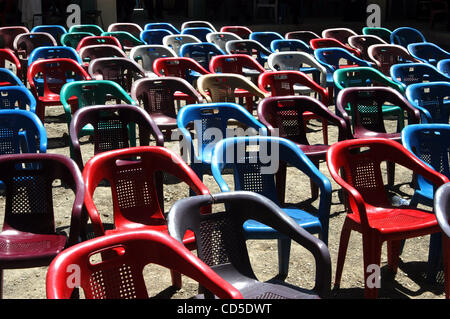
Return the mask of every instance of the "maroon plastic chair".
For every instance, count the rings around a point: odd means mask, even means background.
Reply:
[[[79,52],[79,54],[84,64],[84,68],[88,71],[89,63],[98,58],[111,57],[119,57],[128,58],[127,54],[119,47],[115,45],[107,44],[101,45],[93,45],[82,47]]]
[[[122,50],[123,50],[122,46],[118,39],[116,37],[110,36],[88,36],[81,39],[76,48],[76,52],[80,52],[82,48],[87,46],[94,45],[113,45],[118,47]]]
[[[6,49],[0,49],[0,67],[5,68],[6,68],[6,61],[10,62],[11,63],[15,66],[15,74],[21,79],[23,75],[22,72],[21,64],[19,60],[15,54],[13,50],[4,48]]]
[[[348,40],[349,45],[354,48],[358,50],[359,50],[362,59],[369,61],[371,61],[370,57],[368,53],[368,50],[371,45],[380,44],[388,44],[384,40],[377,36],[373,35],[357,35],[355,36],[351,36]]]
[[[151,283],[143,276],[144,268],[148,265],[158,265],[176,271],[193,279],[215,296],[225,299],[241,299],[242,295],[238,290],[219,276],[215,272],[170,235],[151,230],[140,231],[128,230],[86,241],[66,250],[57,256],[50,266],[47,272],[46,283],[47,299],[69,299],[78,294],[77,287],[66,284],[71,280],[73,265],[78,265],[80,271],[79,286],[83,291],[86,299],[144,299],[149,298],[147,287],[151,287]],[[103,258],[99,263],[91,260],[96,256]],[[124,283],[126,290],[121,286],[116,283]]]
[[[127,22],[121,22],[119,23],[113,23],[108,26],[107,32],[125,31],[131,34],[135,37],[139,39],[140,35],[143,30],[141,26],[135,23]]]
[[[233,33],[237,35],[243,39],[249,39],[249,37],[252,32],[252,30],[247,27],[243,26],[223,26],[222,28],[221,26],[220,32],[228,32]]]
[[[115,82],[122,86],[123,89],[128,93],[130,93],[133,82],[141,78],[146,77],[145,71],[140,64],[128,58],[122,57],[108,57],[104,58],[98,58],[94,60],[89,64],[88,71],[92,78],[98,80],[110,80]]]
[[[388,77],[390,77],[390,70],[391,66],[395,64],[412,62],[416,63],[420,63],[422,62],[411,55],[403,46],[392,44],[377,44],[369,47],[368,52],[369,56],[376,66],[382,73]]]
[[[177,128],[177,110],[176,106],[177,94],[184,94],[187,98],[188,104],[196,104],[203,103],[203,98],[200,93],[185,80],[181,78],[173,77],[161,77],[159,78],[144,78],[134,82],[131,91],[131,95],[132,99],[140,104],[150,115],[160,129],[165,132],[166,138],[170,138],[171,131]]]
[[[68,157],[57,154],[45,154],[24,154],[4,155],[0,157],[0,180],[4,183],[5,209],[3,227],[0,237],[0,293],[3,286],[3,269],[15,269],[47,266],[62,250],[79,242],[85,230],[86,216],[82,214],[85,189],[81,173],[76,164]],[[55,220],[53,199],[52,192],[56,186],[52,185],[56,180],[61,180],[56,184],[70,189],[74,192],[75,196],[72,208],[69,227],[67,235],[63,229],[59,229]],[[28,169],[24,169],[22,165],[27,165]]]
[[[74,159],[82,171],[84,166],[84,162],[81,149],[81,144],[78,136],[82,129],[88,124],[92,125],[94,130],[92,139],[94,150],[94,156],[100,153],[113,150],[126,148],[136,145],[135,126],[133,125],[138,125],[139,131],[139,145],[145,146],[150,144],[150,136],[155,140],[156,145],[160,146],[164,146],[164,137],[155,122],[145,110],[135,105],[121,104],[115,105],[96,105],[82,108],[75,112],[70,123],[69,133],[73,150]]]
[[[0,47],[3,48],[14,50],[14,41],[17,35],[24,33],[28,33],[30,32],[28,28],[24,26],[9,26],[5,27],[0,27],[0,33],[1,45]]]
[[[316,39],[321,38],[321,36],[311,31],[293,31],[285,34],[285,38],[288,39],[295,39],[300,40],[306,43],[307,44],[309,44],[312,39]]]
[[[322,37],[325,38],[332,38],[337,40],[345,44],[348,44],[348,38],[352,36],[357,35],[357,33],[352,30],[348,28],[330,28],[322,31]]]

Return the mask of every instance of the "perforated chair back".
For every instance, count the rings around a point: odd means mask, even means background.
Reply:
[[[396,64],[391,67],[390,72],[391,79],[400,83],[404,85],[405,89],[409,85],[417,83],[429,82],[444,81],[450,81],[450,77],[442,73],[435,67],[429,64],[423,63],[407,63],[403,64]]]
[[[369,56],[376,66],[381,72],[387,76],[390,76],[390,70],[391,66],[397,64],[401,63],[416,62],[422,62],[414,57],[403,47],[399,45],[387,44],[377,44],[369,47],[368,52]]]
[[[450,116],[448,109],[450,92],[450,82],[432,82],[430,83],[420,83],[409,85],[406,89],[405,95],[412,105],[419,109],[422,114],[422,123],[438,123],[449,124]]]
[[[16,109],[27,110],[35,114],[36,108],[36,100],[35,98],[28,88],[21,86],[0,86],[0,109]]]
[[[15,54],[13,50],[4,48],[6,49],[0,49],[0,68],[6,68],[10,70],[15,73],[18,77],[22,76],[21,64],[19,60]]]

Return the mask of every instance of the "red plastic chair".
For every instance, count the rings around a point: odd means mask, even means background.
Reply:
[[[257,84],[257,81],[260,74],[266,72],[266,69],[258,63],[256,59],[251,56],[244,54],[233,54],[229,55],[214,56],[210,62],[209,69],[211,73],[233,73],[243,75],[251,78],[254,83]]]
[[[30,88],[37,101],[36,109],[36,113],[42,122],[44,123],[45,111],[45,106],[62,105],[60,98],[60,93],[62,86],[70,80],[90,80],[91,78],[81,65],[72,59],[64,58],[56,58],[54,59],[50,59],[38,60],[32,63],[28,69],[27,78],[30,85]],[[43,92],[39,91],[35,81],[36,75],[43,79]],[[69,100],[69,104],[75,102],[73,98]]]
[[[348,243],[351,231],[356,231],[362,234],[363,246],[365,294],[365,298],[377,298],[379,289],[368,286],[372,272],[368,269],[369,265],[380,265],[382,243],[387,242],[388,252],[388,267],[395,273],[397,269],[402,240],[434,233],[441,232],[434,214],[411,206],[402,206],[396,207],[391,204],[383,182],[381,163],[386,162],[398,163],[407,169],[423,176],[438,187],[443,184],[449,182],[447,178],[429,167],[408,151],[399,143],[391,140],[380,138],[370,138],[368,139],[357,139],[338,142],[331,146],[327,154],[327,162],[330,173],[333,178],[344,190],[347,196],[348,213],[344,222],[341,234],[335,280],[335,286],[339,288]]]
[[[230,299],[241,299],[242,295],[239,291],[221,277],[174,238],[166,234],[151,230],[139,231],[131,230],[91,239],[68,249],[57,256],[48,269],[46,281],[47,299],[68,299],[73,297],[77,292],[75,285],[68,285],[73,276],[73,266],[77,264],[80,276],[79,287],[83,289],[86,299],[143,299],[149,297],[143,272],[145,267],[150,264],[156,264],[179,272],[195,280],[203,287],[219,298]],[[102,260],[98,262],[91,261],[96,256],[101,256]]]
[[[311,48],[315,50],[319,48],[325,48],[336,47],[343,48],[347,50],[352,54],[353,54],[358,57],[361,58],[361,56],[360,51],[345,44],[335,39],[331,38],[320,38],[316,39],[313,39],[309,42],[311,47]]]
[[[152,229],[167,233],[167,227],[161,195],[163,191],[162,172],[167,173],[177,178],[188,185],[195,194],[200,195],[210,194],[209,190],[201,181],[191,168],[187,165],[181,157],[167,148],[156,146],[141,146],[105,152],[96,155],[87,162],[83,170],[83,175],[87,192],[85,199],[85,204],[90,217],[94,232],[98,236],[109,234],[126,229]],[[94,202],[94,192],[101,180],[107,180],[111,188],[113,205],[114,225],[114,230],[105,230],[98,211]],[[190,250],[196,249],[195,238],[192,232],[187,232],[183,242]],[[173,286],[181,287],[181,276],[172,273]]]
[[[112,36],[87,36],[89,37],[84,37],[79,43],[76,48],[76,52],[80,52],[82,48],[87,46],[94,45],[113,45],[118,47],[122,50],[124,49],[123,48],[121,44],[117,38]]]
[[[395,64],[412,62],[415,63],[422,63],[422,61],[412,56],[403,46],[392,44],[376,44],[369,47],[368,52],[370,59],[374,62],[376,66],[382,73],[388,77],[390,77],[390,70],[391,66]]]
[[[86,220],[82,213],[85,188],[81,173],[75,163],[68,157],[57,154],[47,154],[24,154],[4,155],[0,156],[0,180],[4,183],[5,194],[5,212],[2,232],[0,234],[0,297],[3,284],[3,269],[13,269],[48,266],[54,257],[67,247],[78,243],[85,230]],[[52,193],[56,188],[52,185],[55,180],[60,180],[62,187],[66,186],[74,192],[75,196],[72,207],[69,232],[68,237],[62,232],[56,230]],[[27,165],[28,169],[23,169],[22,165]]]
[[[22,72],[21,64],[19,60],[15,54],[13,50],[4,48],[6,49],[0,49],[0,67],[5,68],[6,68],[6,66],[5,62],[7,61],[13,64],[14,64],[15,68],[16,68],[15,73],[19,78],[22,78],[23,73]]]
[[[252,32],[252,30],[247,27],[243,26],[223,26],[222,28],[221,26],[220,32],[228,32],[233,33],[237,35],[243,39],[249,39],[249,37]]]

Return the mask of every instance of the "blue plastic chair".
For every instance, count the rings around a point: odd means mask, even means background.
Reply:
[[[145,30],[141,32],[140,36],[140,40],[149,45],[163,45],[163,38],[168,35],[174,34],[170,31],[165,29],[148,29],[150,30]]]
[[[401,27],[396,29],[391,33],[390,38],[390,43],[400,45],[406,48],[407,48],[408,44],[422,42],[426,42],[425,38],[421,32],[414,28],[408,27]]]
[[[433,43],[429,42],[421,42],[419,43],[412,43],[407,46],[407,48],[411,55],[417,59],[426,63],[432,64],[432,65],[436,66],[439,61],[450,58],[450,53]]]
[[[277,32],[268,31],[264,32],[263,31],[259,32],[252,32],[249,37],[250,40],[254,40],[258,42],[266,48],[270,50],[272,41],[277,40],[283,40],[285,39],[282,35]]]
[[[311,54],[313,54],[314,50],[307,44],[303,41],[295,39],[288,39],[290,40],[282,39],[272,40],[270,47],[271,51],[275,53],[277,52],[288,51],[296,51],[305,52]]]
[[[36,48],[32,51],[28,60],[28,67],[35,61],[39,59],[63,58],[67,58],[72,59],[76,61],[81,65],[83,64],[81,57],[75,49],[71,47],[65,46],[45,46]]]
[[[158,22],[160,23],[148,23],[144,26],[144,30],[160,29],[164,29],[169,31],[173,33],[171,34],[180,34],[180,31],[170,23]]]
[[[32,28],[33,29],[29,32],[44,32],[48,33],[52,35],[59,45],[61,44],[61,36],[67,33],[67,32],[66,28],[60,25],[40,25]]]
[[[212,57],[218,55],[226,55],[226,53],[220,49],[217,45],[207,42],[203,42],[199,43],[189,43],[183,44],[180,48],[180,57],[187,57],[191,58],[195,60],[203,67],[207,70],[209,70],[209,64]]]
[[[450,77],[450,59],[445,59],[440,61],[439,61],[437,65],[437,69],[442,73]]]
[[[215,31],[210,28],[204,27],[193,27],[191,28],[186,28],[181,31],[181,34],[186,34],[194,36],[197,38],[202,42],[208,42],[206,36],[209,33],[211,33]]]
[[[234,120],[256,130],[256,132],[247,132],[267,136],[267,128],[261,123],[241,105],[230,103],[207,103],[205,104],[191,104],[182,107],[178,113],[177,118],[177,125],[183,137],[182,146],[182,154],[189,158],[185,159],[197,175],[202,180],[204,174],[210,171],[212,152],[213,146],[221,139],[227,137],[228,120]],[[197,153],[189,129],[193,122],[194,128],[197,138]],[[211,137],[209,134],[219,134]]]
[[[211,161],[211,171],[222,192],[228,192],[232,189],[225,180],[222,174],[224,169],[231,168],[234,176],[234,190],[242,190],[254,192],[267,197],[279,206],[299,225],[312,234],[319,234],[319,238],[326,244],[328,243],[328,230],[331,201],[331,183],[315,166],[296,144],[284,138],[264,136],[248,136],[227,138],[217,143],[213,150],[213,155]],[[279,190],[276,186],[278,182],[278,167],[281,162],[286,163],[302,172],[320,188],[320,195],[317,214],[306,211],[294,205],[285,205],[284,198],[279,198],[278,194]],[[251,220],[243,224],[248,239],[278,239],[279,251],[279,272],[280,276],[286,276],[288,271],[291,240],[281,236],[273,229],[261,223]]]
[[[450,82],[433,82],[429,83],[421,83],[413,84],[408,86],[405,93],[407,98],[413,106],[417,108],[421,113],[421,123],[436,123],[449,124],[449,120],[450,112],[449,114],[450,100],[447,99],[450,94]]]
[[[8,69],[4,68],[0,68],[0,86],[21,86],[26,87],[23,83],[15,73]]]
[[[23,86],[4,86],[0,88],[0,110],[7,109],[16,109],[27,110],[35,114],[36,108],[36,100],[34,96],[29,89]]]
[[[390,75],[392,80],[404,86],[405,90],[408,85],[418,83],[429,82],[446,81],[450,81],[450,77],[449,77],[442,73],[435,67],[429,64],[425,63],[402,63],[391,66],[390,71]]]

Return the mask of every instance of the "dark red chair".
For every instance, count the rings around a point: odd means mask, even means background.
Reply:
[[[24,33],[28,33],[30,32],[28,28],[24,26],[8,26],[4,27],[0,27],[0,33],[1,45],[0,47],[3,48],[14,50],[14,41],[17,35]]]
[[[15,269],[47,266],[62,250],[79,242],[86,229],[86,216],[82,214],[85,191],[84,184],[80,171],[75,163],[70,158],[57,154],[47,154],[24,154],[4,155],[0,156],[0,180],[4,183],[5,209],[3,228],[0,234],[0,296],[3,285],[3,269]],[[70,214],[70,222],[67,236],[64,231],[57,226],[54,214],[54,206],[52,192],[59,187],[65,187],[73,191],[75,196]],[[54,184],[55,180],[60,180],[55,187]],[[29,167],[24,170],[23,165]]]
[[[388,255],[388,268],[395,273],[397,270],[401,244],[404,239],[427,235],[441,232],[434,213],[409,206],[393,206],[384,185],[381,167],[382,162],[391,162],[402,165],[406,169],[423,176],[437,187],[450,181],[445,176],[432,169],[417,158],[399,143],[388,139],[380,138],[369,138],[367,139],[356,139],[339,142],[332,145],[327,154],[327,162],[330,173],[333,178],[343,189],[347,197],[348,210],[341,233],[335,280],[335,286],[339,287],[347,248],[351,231],[356,231],[362,234],[364,266],[365,298],[378,298],[378,288],[369,286],[370,278],[373,272],[368,265],[375,265],[380,266],[382,244],[387,241]]]
[[[243,39],[249,39],[249,37],[252,32],[252,30],[247,27],[243,26],[223,26],[222,28],[221,26],[220,32],[228,32],[233,33],[237,35]]]
[[[319,48],[326,48],[335,47],[342,48],[347,50],[352,54],[360,58],[361,57],[361,53],[357,49],[353,48],[348,45],[341,42],[333,38],[316,38],[318,39],[314,39],[310,40],[309,45],[310,43],[311,48],[315,50]]]
[[[330,28],[322,31],[322,37],[325,38],[332,38],[337,40],[344,44],[348,44],[348,38],[352,36],[357,35],[358,34],[349,28]]]
[[[371,60],[369,54],[368,56],[368,51],[369,47],[375,44],[388,44],[384,40],[379,37],[375,35],[357,35],[355,36],[351,36],[348,40],[349,45],[359,51],[362,59],[369,61]]]
[[[94,45],[113,45],[118,47],[122,50],[123,50],[122,46],[118,39],[116,37],[110,36],[88,36],[81,39],[76,48],[76,52],[80,52],[82,48],[87,46]]]
[[[80,48],[79,54],[84,64],[84,69],[88,70],[89,65],[94,59],[108,57],[119,57],[128,58],[127,54],[119,47],[117,45],[107,44],[101,45],[91,45]]]
[[[250,78],[256,84],[260,74],[266,72],[265,68],[259,64],[257,60],[251,56],[244,54],[233,54],[229,55],[224,55],[216,56],[212,57],[209,67],[209,71],[212,73],[234,73],[246,76]]]
[[[57,58],[53,59],[44,59],[33,62],[28,69],[27,77],[30,88],[37,102],[36,109],[36,113],[42,122],[44,123],[45,111],[46,106],[62,105],[60,98],[60,92],[63,85],[72,80],[89,80],[91,79],[89,75],[80,64],[78,64],[75,60],[66,58]],[[34,80],[38,78],[43,80],[43,88],[41,91]],[[75,103],[74,98],[68,102],[70,103]]]
[[[71,299],[77,291],[75,285],[67,285],[73,275],[73,266],[77,265],[80,272],[79,287],[83,289],[86,299],[139,299],[150,298],[146,287],[151,287],[151,283],[143,276],[144,268],[148,265],[155,264],[181,273],[193,279],[215,296],[226,299],[242,299],[242,294],[171,236],[158,231],[148,230],[142,231],[126,230],[86,241],[68,249],[58,255],[47,271],[46,286],[48,299]],[[102,257],[102,261],[96,262],[91,261],[95,256]]]
[[[162,173],[168,173],[188,185],[193,192],[198,195],[206,195],[210,194],[208,189],[180,156],[167,148],[155,146],[142,146],[105,152],[97,155],[89,160],[83,170],[83,175],[87,192],[85,199],[85,204],[89,214],[94,231],[97,236],[107,235],[128,229],[138,230],[150,229],[167,233],[167,224],[164,214],[163,202],[161,196],[163,189]],[[105,229],[94,201],[94,193],[99,183],[105,179],[111,187],[114,219],[114,229],[110,230]],[[182,242],[191,250],[196,248],[195,238],[193,232],[187,232]],[[181,288],[181,276],[172,273],[173,286]],[[210,212],[206,208],[205,213]]]
[[[13,50],[4,48],[6,49],[0,49],[0,67],[5,68],[6,68],[6,61],[13,64],[15,67],[15,73],[21,80],[23,75],[22,70],[21,64],[19,60],[15,54]]]
[[[410,54],[407,49],[402,46],[393,44],[377,44],[369,47],[368,54],[371,59],[375,64],[377,69],[381,71],[385,76],[390,77],[390,70],[391,66],[395,64],[406,63],[420,63],[424,62],[418,59],[417,59]]]
[[[156,74],[161,77],[166,76],[171,76],[178,77],[182,78],[186,80],[195,87],[195,83],[199,76],[211,73],[204,68],[195,60],[191,58],[185,57],[168,57],[166,58],[159,58],[155,60],[153,65],[153,69]]]

